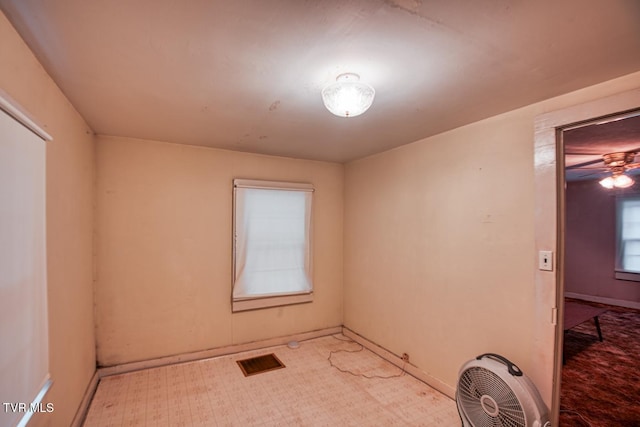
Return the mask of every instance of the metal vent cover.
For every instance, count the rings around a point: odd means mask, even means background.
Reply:
[[[263,355],[242,360],[238,360],[237,363],[241,369],[245,377],[271,371],[278,369],[285,368],[285,366],[272,352],[271,354]]]

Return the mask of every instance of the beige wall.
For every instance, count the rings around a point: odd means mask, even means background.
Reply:
[[[533,126],[535,116],[640,86],[640,73],[635,74],[498,116],[343,166],[138,140],[98,137],[96,332],[99,363],[107,365],[217,347],[343,324],[395,353],[409,352],[412,363],[453,390],[460,364],[481,352],[494,351],[514,359],[541,387],[548,403],[551,370],[547,335],[539,340],[539,330],[551,329],[549,291],[537,289],[535,226]],[[54,386],[45,400],[55,404],[55,413],[39,417],[39,424],[69,425],[95,367],[92,275],[94,146],[91,131],[39,64],[5,18],[0,13],[0,87],[21,104],[56,140],[47,145],[47,202],[50,363]],[[313,182],[316,186],[314,240],[316,301],[310,304],[231,314],[229,301],[231,274],[231,180],[236,177]],[[552,191],[541,198],[556,198]]]
[[[4,16],[0,12],[0,87],[32,115],[36,122],[54,137],[54,142],[47,142],[46,159],[48,311],[49,322],[50,370],[54,383],[44,401],[54,403],[54,412],[35,419],[37,424],[61,426],[70,424],[95,369],[95,346],[93,322],[92,246],[94,160],[93,136],[86,124],[41,66]]]
[[[616,212],[616,202],[623,197],[634,198],[640,196],[640,188],[637,184],[627,189],[611,191],[603,189],[596,180],[567,182],[566,201],[566,260],[565,291],[576,296],[602,298],[606,301],[630,307],[640,307],[640,282],[621,280],[615,278],[617,225]]]
[[[534,119],[539,114],[588,101],[640,86],[640,72],[632,75],[504,114],[396,149],[347,164],[345,170],[345,259],[344,324],[348,327],[397,354],[408,352],[412,362],[433,378],[434,384],[444,384],[443,390],[453,395],[459,369],[464,362],[484,352],[500,353],[516,362],[539,386],[547,404],[551,402],[551,385],[553,373],[553,328],[550,309],[554,306],[553,291],[537,289],[536,254],[537,200],[555,200],[555,187],[535,199],[534,164]],[[549,222],[548,234],[555,233],[555,223]]]
[[[105,366],[213,348],[298,333],[342,324],[342,268],[343,166],[338,164],[289,159],[167,143],[99,136],[97,140],[97,253],[96,320],[98,363]],[[232,178],[247,178],[314,183],[313,227],[314,277],[315,294],[313,303],[231,314],[231,272]]]

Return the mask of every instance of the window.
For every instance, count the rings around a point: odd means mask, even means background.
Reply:
[[[234,184],[233,246],[233,277],[232,308],[234,312],[239,311],[312,301],[313,286],[311,276],[311,209],[313,189],[312,185],[305,184],[235,179]]]
[[[618,200],[617,205],[617,241],[616,248],[617,252],[616,257],[616,278],[626,280],[631,280],[640,281],[640,198],[623,198]]]

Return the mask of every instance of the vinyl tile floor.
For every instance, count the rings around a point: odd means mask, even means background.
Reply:
[[[460,426],[461,422],[454,401],[393,365],[341,334],[302,341],[297,349],[281,346],[105,377],[101,379],[84,423],[85,427],[147,426],[385,426]],[[236,361],[273,352],[286,367],[280,369],[245,377]]]

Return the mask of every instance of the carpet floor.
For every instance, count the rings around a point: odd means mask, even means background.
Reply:
[[[636,310],[590,303],[595,306],[608,308],[599,318],[604,341],[599,342],[593,318],[565,332],[564,351],[565,364],[562,373],[560,426],[575,427],[587,426],[596,427],[640,427],[640,311]]]

